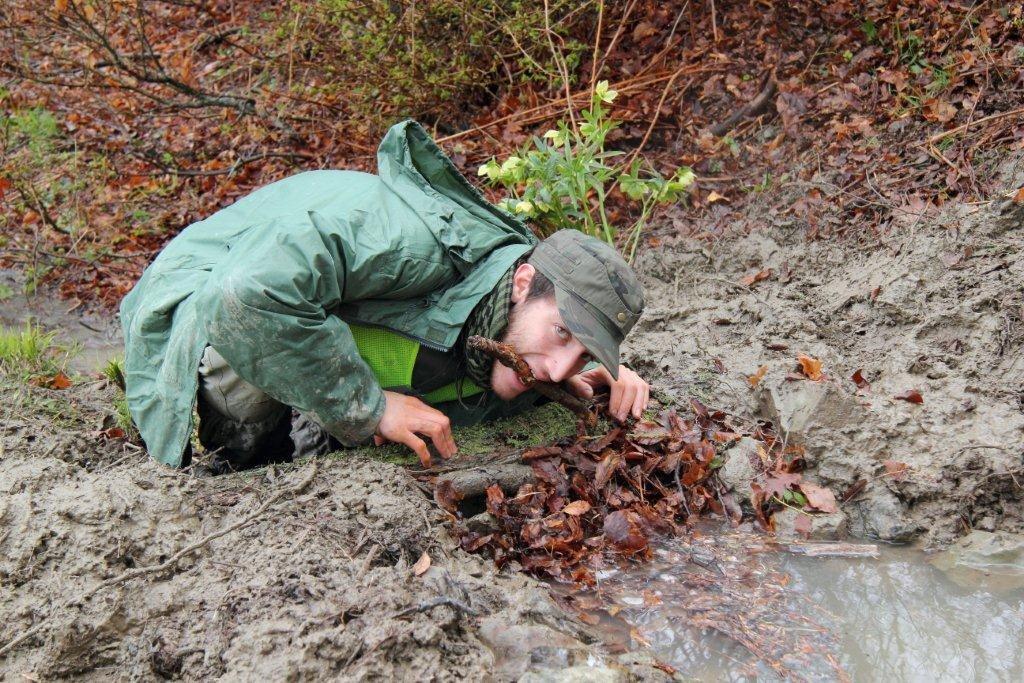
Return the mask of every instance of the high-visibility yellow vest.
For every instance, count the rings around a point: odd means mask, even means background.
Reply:
[[[383,389],[411,392],[413,372],[420,349],[420,343],[384,328],[348,323],[360,355],[372,370]],[[460,382],[455,381],[419,397],[426,403],[433,404],[459,399],[458,386]],[[467,378],[461,380],[461,396],[466,397],[481,393],[485,391]]]

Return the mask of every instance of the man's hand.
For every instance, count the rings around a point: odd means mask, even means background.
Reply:
[[[602,366],[576,375],[566,380],[567,385],[578,396],[585,398],[592,398],[595,387],[609,386],[611,392],[608,411],[611,416],[620,422],[625,422],[629,413],[639,420],[648,404],[650,395],[650,385],[631,370],[620,364],[618,372],[618,380],[613,379],[607,369]]]
[[[431,467],[431,455],[425,442],[416,434],[427,435],[445,460],[458,452],[452,436],[449,418],[439,411],[429,406],[417,398],[393,392],[384,391],[386,406],[376,432],[375,442],[378,446],[387,441],[405,444],[416,453],[424,467]]]

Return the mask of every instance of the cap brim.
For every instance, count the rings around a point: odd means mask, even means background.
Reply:
[[[566,326],[596,360],[606,367],[614,379],[618,379],[619,357],[619,342],[607,328],[607,323],[601,320],[598,315],[590,311],[585,303],[576,296],[556,285],[555,290],[556,303]]]

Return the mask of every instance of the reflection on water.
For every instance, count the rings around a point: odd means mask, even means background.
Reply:
[[[1024,680],[1024,589],[995,587],[981,578],[972,586],[958,585],[929,563],[926,554],[908,549],[882,547],[878,559],[805,558],[772,550],[760,537],[733,532],[709,533],[691,538],[661,541],[650,564],[603,571],[596,595],[608,640],[625,645],[623,633],[634,647],[648,643],[654,656],[685,674],[702,680],[850,679],[855,681]],[[577,608],[599,607],[581,596]]]
[[[878,678],[906,681],[966,680],[1024,680],[1024,592],[1010,588],[998,590],[985,586],[981,576],[974,588],[958,585],[929,563],[922,553],[907,549],[885,548],[877,560],[851,560],[787,557],[783,563],[793,578],[791,587],[833,614],[833,624],[840,640],[841,662],[854,680]]]

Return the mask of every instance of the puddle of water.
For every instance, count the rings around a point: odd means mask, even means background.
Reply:
[[[77,353],[68,361],[69,368],[82,373],[95,373],[101,370],[110,359],[123,354],[123,344],[119,327],[111,315],[101,315],[70,310],[73,304],[42,293],[27,295],[23,293],[22,278],[14,271],[0,268],[0,284],[11,291],[11,295],[0,301],[0,325],[11,328],[22,327],[28,320],[39,325],[45,330],[57,332],[58,340],[65,344],[73,342],[77,344]]]
[[[660,541],[649,564],[601,571],[596,594],[581,596],[577,606],[587,608],[601,620],[597,627],[613,649],[648,645],[653,655],[686,675],[702,680],[884,680],[907,681],[962,680],[1024,680],[1024,592],[1018,583],[997,583],[979,573],[973,583],[956,582],[930,563],[928,555],[911,549],[882,546],[876,559],[812,558],[767,549],[763,537],[731,532],[707,531],[692,538]]]

